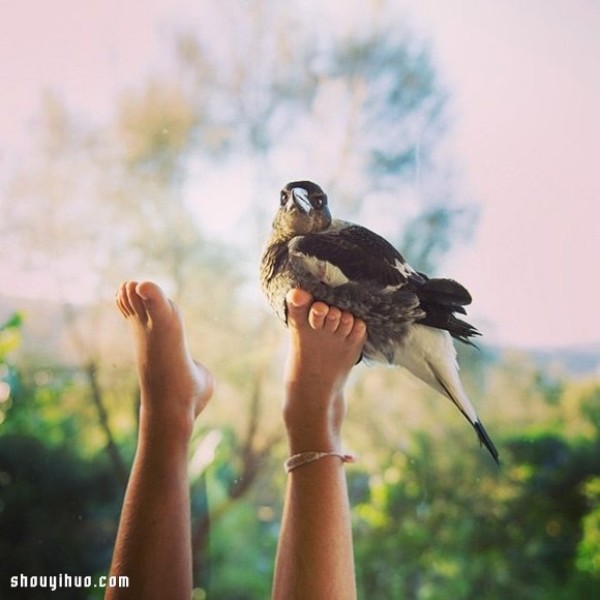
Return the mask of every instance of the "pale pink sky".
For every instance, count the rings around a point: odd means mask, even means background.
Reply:
[[[600,120],[600,3],[590,0],[422,0],[403,3],[424,35],[431,39],[436,60],[453,93],[456,122],[452,142],[470,197],[481,203],[482,217],[473,243],[449,254],[444,271],[467,284],[476,300],[471,315],[476,322],[485,324],[489,339],[520,345],[554,345],[600,341],[600,318],[595,314],[600,304],[600,235],[597,221],[600,192],[599,160]],[[69,103],[91,119],[107,116],[117,91],[150,73],[160,59],[161,45],[180,19],[193,20],[212,3],[187,0],[104,0],[100,2],[21,0],[3,11],[0,33],[0,184],[20,151],[27,149],[28,123],[34,115],[43,86],[62,91]],[[319,0],[335,11],[339,5],[347,12],[357,1]]]
[[[524,344],[549,345],[600,340],[600,230],[597,223],[600,212],[599,142],[600,138],[600,3],[583,0],[475,0],[459,1],[423,0],[411,4],[420,7],[420,22],[431,32],[442,69],[452,83],[460,116],[456,127],[456,148],[465,165],[467,177],[477,198],[482,201],[483,211],[474,246],[467,246],[447,263],[456,277],[468,283],[478,303],[472,314],[480,313],[494,323],[493,332],[499,339]]]

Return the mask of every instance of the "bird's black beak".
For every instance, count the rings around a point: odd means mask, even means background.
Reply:
[[[291,191],[291,196],[293,200],[294,205],[303,213],[308,215],[312,208],[311,204],[308,197],[308,193],[306,189],[299,187],[294,187]]]

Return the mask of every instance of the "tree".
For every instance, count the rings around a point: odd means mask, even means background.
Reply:
[[[508,420],[497,422],[498,445],[502,450],[500,471],[464,444],[469,438],[439,410],[421,417],[426,426],[402,434],[396,444],[374,446],[366,460],[373,460],[371,452],[378,452],[377,468],[362,469],[362,460],[349,475],[355,525],[355,543],[360,586],[370,598],[468,598],[575,599],[600,590],[597,563],[598,436],[597,419],[598,381],[556,381],[520,356],[517,363],[513,357],[489,365],[488,379],[495,402],[503,401]],[[404,421],[402,413],[386,413],[386,420]],[[442,437],[435,429],[440,419],[446,431]]]
[[[439,152],[446,125],[445,95],[425,46],[399,26],[390,4],[369,3],[355,20],[316,20],[306,3],[281,4],[272,0],[251,0],[242,12],[237,2],[226,0],[205,13],[199,30],[175,36],[169,67],[123,93],[110,122],[92,126],[56,97],[45,97],[36,159],[15,175],[1,242],[21,249],[19,258],[55,278],[63,311],[56,325],[70,339],[70,352],[59,359],[87,379],[87,405],[95,407],[97,424],[115,466],[119,452],[133,433],[137,391],[131,375],[126,379],[113,365],[123,354],[109,301],[119,280],[148,275],[160,280],[188,315],[191,345],[224,383],[210,426],[233,428],[242,456],[238,471],[244,478],[228,487],[229,500],[243,498],[260,475],[266,453],[276,442],[279,429],[280,328],[272,316],[266,316],[256,297],[259,249],[266,236],[281,183],[306,175],[320,181],[328,190],[337,216],[360,219],[392,238],[417,268],[430,269],[465,224],[463,210],[455,205],[447,161]],[[216,239],[207,222],[227,221],[230,238]],[[205,547],[203,516],[198,524],[197,548]]]
[[[48,589],[11,590],[9,584],[10,578],[21,573],[31,576],[56,575],[60,573],[85,574],[93,578],[105,574],[116,530],[120,488],[106,461],[101,460],[89,461],[83,460],[67,447],[49,446],[34,436],[5,434],[0,437],[0,491],[3,509],[0,515],[0,551],[3,588],[3,597],[27,597],[33,600],[48,597]],[[81,598],[81,589],[60,589],[61,598]]]
[[[204,22],[205,30],[218,28],[222,37],[217,44],[207,35],[184,34],[176,42],[178,65],[176,76],[185,95],[200,114],[192,134],[193,151],[210,163],[214,157],[220,162],[238,155],[253,166],[252,191],[256,197],[254,204],[263,211],[259,222],[264,236],[276,204],[276,192],[287,179],[317,178],[330,193],[334,211],[347,217],[371,218],[375,212],[386,216],[375,220],[419,268],[432,269],[441,254],[470,224],[465,207],[456,206],[449,157],[440,152],[448,123],[445,108],[448,94],[440,84],[427,47],[408,31],[390,4],[369,5],[352,20],[344,7],[338,21],[317,20],[305,3],[278,4],[272,0],[253,0],[243,14],[233,9],[232,2],[222,2]],[[266,190],[271,190],[272,203],[265,206]]]
[[[21,343],[22,314],[15,313],[4,322],[0,324],[0,424],[4,423],[8,412],[12,406],[14,390],[18,383],[18,375],[16,371],[10,355]]]

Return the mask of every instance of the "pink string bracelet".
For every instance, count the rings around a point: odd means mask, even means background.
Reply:
[[[305,465],[309,464],[329,456],[335,456],[340,458],[343,463],[351,463],[355,461],[355,457],[353,455],[336,452],[327,452],[309,451],[296,454],[285,461],[284,466],[286,473],[289,473],[294,470]]]

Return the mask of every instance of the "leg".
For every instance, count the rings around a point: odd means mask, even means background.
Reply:
[[[350,514],[343,462],[338,457],[329,456],[293,470],[289,476],[275,570],[273,598],[289,600],[308,598],[315,600],[354,599],[356,594]],[[366,335],[366,325],[349,314],[319,302],[313,304],[310,295],[300,290],[293,290],[288,296],[288,318],[291,340],[291,347],[286,374],[286,395],[284,407],[284,419],[288,434],[290,454],[314,451],[341,452],[341,427],[345,413],[344,384],[361,351]]]
[[[129,589],[107,589],[106,598],[111,600],[124,598],[165,599],[189,599],[192,587],[189,492],[187,473],[188,447],[194,421],[206,405],[213,391],[213,379],[206,368],[192,360],[187,349],[182,320],[178,307],[170,301],[156,284],[129,282],[121,285],[117,295],[117,306],[130,325],[135,347],[136,365],[141,391],[140,426],[137,450],[124,501],[110,574],[129,576]]]

